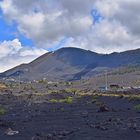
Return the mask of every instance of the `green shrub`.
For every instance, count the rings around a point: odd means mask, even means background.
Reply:
[[[56,99],[53,99],[49,100],[49,102],[55,103],[60,102]]]
[[[0,107],[0,115],[4,115],[6,112],[6,110],[4,108]]]
[[[65,100],[62,102],[67,103],[69,104],[73,102],[73,97],[69,97],[65,99],[63,99]]]
[[[64,99],[53,99],[49,100],[50,102],[55,103],[66,103],[71,104],[73,101],[73,97],[68,97]]]
[[[140,104],[139,104],[135,106],[134,107],[135,110],[140,110]]]

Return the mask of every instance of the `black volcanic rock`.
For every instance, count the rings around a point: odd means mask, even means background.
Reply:
[[[99,54],[94,52],[81,49],[77,48],[67,47],[69,48],[63,48],[58,50],[54,52],[50,52],[45,54],[28,64],[23,64],[7,71],[1,74],[0,73],[0,77],[11,77],[16,79],[20,76],[21,80],[36,80],[40,79],[45,78],[49,80],[76,80],[80,79],[90,73],[94,74],[94,70],[98,71],[98,68],[117,68],[122,66],[135,65],[140,65],[140,49],[127,51],[119,53],[105,54]]]

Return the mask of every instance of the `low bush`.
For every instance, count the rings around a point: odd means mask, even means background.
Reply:
[[[6,110],[2,107],[0,107],[0,115],[4,115],[6,112]]]
[[[49,100],[50,102],[55,103],[66,103],[71,104],[73,101],[73,97],[70,96],[64,99],[53,99]]]
[[[140,110],[140,104],[139,104],[135,106],[134,107],[135,110]]]

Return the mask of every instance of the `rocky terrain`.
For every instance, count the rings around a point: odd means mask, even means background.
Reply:
[[[1,91],[0,98],[0,139],[3,140],[94,140],[133,140],[139,140],[140,134],[140,94],[139,90],[136,94],[128,93],[116,93],[118,94],[112,93],[99,93],[92,91],[84,93],[81,91],[67,91],[63,90],[55,92],[47,93],[39,93],[17,92],[8,89],[7,91]]]

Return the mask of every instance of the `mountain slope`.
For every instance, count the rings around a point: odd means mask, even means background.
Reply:
[[[1,74],[1,77],[11,77],[16,79],[20,76],[21,80],[33,80],[45,78],[49,80],[75,80],[83,78],[81,77],[85,77],[88,75],[93,75],[99,71],[105,70],[103,69],[106,68],[115,68],[123,66],[134,65],[140,65],[140,49],[127,51],[120,53],[104,54],[100,54],[85,50],[82,49],[69,47],[70,48],[63,48],[58,50],[54,52],[50,52],[45,54],[28,64],[23,64],[7,71]]]

